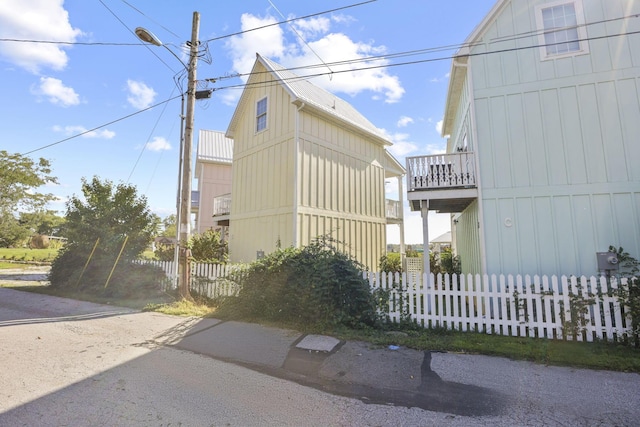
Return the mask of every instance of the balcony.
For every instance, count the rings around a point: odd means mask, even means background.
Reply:
[[[229,220],[231,204],[231,194],[226,194],[213,198],[213,216],[219,225],[229,225]],[[396,224],[402,222],[400,206],[400,202],[395,200],[386,199],[385,208],[387,223],[392,224]]]
[[[396,200],[386,199],[385,204],[386,219],[388,224],[397,224],[402,222],[401,212],[400,207],[400,202]]]
[[[217,223],[217,225],[223,225],[228,226],[230,218],[231,198],[231,194],[229,193],[213,198],[213,216]]]
[[[461,152],[449,154],[408,157],[406,161],[407,179],[407,197],[412,210],[421,211],[421,201],[428,200],[429,204],[429,210],[434,210],[443,213],[450,213],[461,212],[478,197],[476,180],[477,176],[475,169],[475,157],[473,152]]]
[[[198,212],[199,208],[200,191],[192,191],[191,194],[191,212]]]

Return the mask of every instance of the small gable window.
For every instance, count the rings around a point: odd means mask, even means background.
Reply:
[[[259,132],[265,130],[267,126],[267,98],[265,97],[257,102],[256,115],[256,132]]]
[[[586,39],[585,22],[582,8],[582,4],[580,0],[562,1],[545,4],[537,7],[537,24],[540,31],[539,35],[540,51],[542,59],[551,59],[556,57],[579,54],[588,53],[588,47]]]

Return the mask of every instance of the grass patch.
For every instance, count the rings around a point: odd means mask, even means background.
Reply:
[[[55,249],[40,249],[18,248],[0,248],[0,259],[16,261],[31,262],[37,262],[50,263],[56,256],[59,250]]]
[[[17,267],[15,263],[6,262],[4,261],[0,261],[0,269],[12,269]]]
[[[155,252],[150,250],[146,250],[140,255],[141,259],[148,260],[156,260],[155,256]]]
[[[328,333],[340,339],[347,340],[366,341],[378,346],[399,345],[418,350],[444,351],[457,353],[478,354],[503,357],[515,360],[531,361],[539,364],[640,373],[640,349],[620,344],[600,342],[571,342],[538,338],[512,337],[469,332],[447,331],[443,329],[408,330],[401,334],[391,334],[387,332],[373,329],[369,330],[358,330],[343,329],[331,331],[317,331],[321,333]]]
[[[152,311],[170,315],[181,316],[206,317],[211,317],[215,311],[215,308],[203,302],[196,301],[192,302],[183,299],[181,300],[168,303],[156,304],[149,304],[144,307],[142,311]]]

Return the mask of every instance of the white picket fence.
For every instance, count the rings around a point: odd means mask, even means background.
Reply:
[[[426,275],[415,273],[390,273],[364,272],[363,276],[377,296],[384,294],[388,299],[388,316],[392,322],[412,321],[426,328],[444,328],[450,330],[473,331],[500,335],[588,341],[602,340],[617,341],[630,333],[631,325],[629,310],[621,306],[615,294],[620,286],[626,286],[626,279],[619,283],[615,278],[597,277],[518,276],[490,275],[430,275],[427,287]],[[238,267],[233,265],[201,264],[193,263],[191,275],[191,289],[208,297],[233,296],[239,290],[224,278]],[[173,262],[148,262],[161,267],[169,277],[173,277]]]
[[[372,289],[381,289],[389,292],[389,316],[392,321],[410,320],[428,328],[440,327],[451,330],[472,331],[511,336],[536,337],[582,341],[606,340],[615,341],[630,333],[631,321],[628,310],[621,306],[615,294],[620,286],[627,286],[624,278],[620,283],[614,278],[609,280],[605,277],[572,277],[472,275],[463,276],[430,275],[430,286],[423,286],[427,275],[411,274],[390,274],[365,272],[364,276],[369,282]]]

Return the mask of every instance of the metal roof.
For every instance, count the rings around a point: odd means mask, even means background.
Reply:
[[[267,58],[257,55],[258,60],[277,77],[292,95],[292,97],[307,106],[311,106],[340,120],[358,128],[382,140],[385,145],[393,145],[383,131],[375,126],[346,101],[323,89],[309,82],[308,78],[296,74],[290,71],[285,69],[280,65]]]
[[[232,164],[233,154],[233,139],[227,138],[224,132],[208,130],[200,130],[198,136],[197,159],[198,162],[204,162],[228,164]]]

